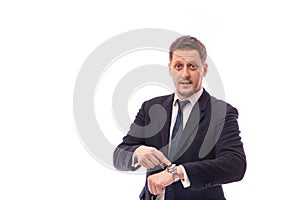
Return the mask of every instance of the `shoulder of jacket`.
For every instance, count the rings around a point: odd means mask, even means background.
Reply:
[[[170,94],[168,95],[158,96],[150,99],[144,102],[144,103],[151,104],[161,104],[167,100],[167,99],[172,98],[173,98],[173,95],[175,94]]]

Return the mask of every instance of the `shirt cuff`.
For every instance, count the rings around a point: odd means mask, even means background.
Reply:
[[[133,153],[132,157],[132,161],[131,166],[135,168],[137,168],[139,166],[138,162],[135,162],[134,155]]]
[[[184,175],[184,179],[182,180],[181,181],[182,184],[184,188],[186,188],[190,186],[191,184],[186,172],[184,167],[181,165],[177,166],[181,168]]]

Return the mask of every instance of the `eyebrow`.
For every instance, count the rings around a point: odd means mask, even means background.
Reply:
[[[197,66],[200,64],[197,64],[197,61],[193,60],[190,61],[184,60],[188,62],[188,64]],[[176,64],[180,63],[181,65],[182,61],[183,60],[174,60],[174,64]]]

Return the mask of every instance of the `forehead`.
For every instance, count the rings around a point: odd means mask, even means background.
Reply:
[[[196,50],[179,50],[179,49],[174,51],[172,57],[172,61],[178,61],[195,62],[201,62],[200,56],[198,51]]]

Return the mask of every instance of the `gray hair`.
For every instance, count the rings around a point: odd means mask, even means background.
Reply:
[[[188,35],[187,35],[177,38],[171,45],[169,51],[169,57],[170,61],[172,60],[173,52],[179,49],[180,50],[196,50],[199,52],[200,58],[203,63],[205,63],[207,55],[206,49],[203,43],[196,38]]]

